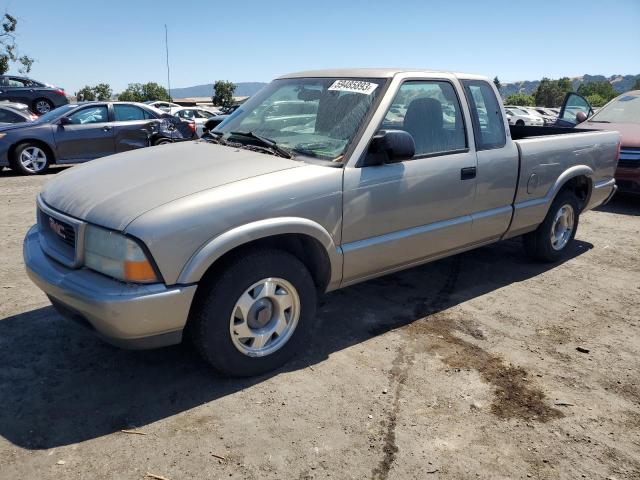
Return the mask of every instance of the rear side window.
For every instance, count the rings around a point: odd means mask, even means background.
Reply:
[[[137,121],[145,119],[145,112],[140,108],[132,105],[120,104],[115,104],[114,107],[115,121]]]
[[[476,146],[476,150],[489,150],[503,147],[506,143],[506,136],[503,118],[501,112],[499,103],[493,90],[487,82],[476,80],[464,80],[462,81],[470,107]]]
[[[27,121],[24,118],[15,113],[8,110],[2,109],[0,109],[0,123],[15,123]]]

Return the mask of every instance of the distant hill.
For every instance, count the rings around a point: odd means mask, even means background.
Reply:
[[[171,96],[174,98],[202,97],[211,97],[213,93],[213,84],[206,84],[202,85],[198,85],[189,87],[171,89]],[[259,91],[259,90],[267,84],[263,82],[243,82],[235,84],[237,87],[234,93],[235,96],[251,96]]]
[[[640,75],[615,75],[608,77],[601,75],[590,75],[586,74],[582,76],[571,78],[575,91],[583,83],[587,83],[605,81],[609,81],[617,92],[622,93],[632,89],[636,80],[640,78]],[[501,93],[504,98],[512,94],[521,93],[532,95],[540,83],[537,79],[536,81],[524,81],[502,84]]]

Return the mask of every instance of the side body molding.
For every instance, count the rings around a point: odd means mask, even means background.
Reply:
[[[329,284],[327,290],[332,290],[339,287],[342,277],[342,249],[336,246],[331,236],[324,227],[317,223],[308,219],[296,217],[278,217],[252,222],[229,230],[215,237],[201,247],[189,260],[180,273],[177,284],[189,284],[198,282],[212,264],[226,253],[237,247],[252,241],[271,236],[285,234],[302,234],[315,238],[325,249],[329,258],[331,271]]]
[[[544,219],[554,199],[562,187],[571,179],[580,176],[586,176],[589,180],[589,196],[585,204],[588,205],[593,188],[593,180],[594,172],[592,168],[586,165],[577,165],[567,169],[559,175],[553,185],[549,188],[544,196],[529,200],[519,202],[514,205],[514,215],[513,220],[508,232],[502,238],[509,238],[534,230]],[[517,188],[522,189],[522,182]],[[526,190],[526,181],[524,187]]]

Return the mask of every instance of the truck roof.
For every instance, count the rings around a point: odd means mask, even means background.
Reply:
[[[317,77],[315,78],[330,77],[363,78],[391,78],[398,74],[411,73],[428,76],[441,74],[452,75],[458,78],[475,79],[479,79],[488,80],[485,76],[447,71],[400,68],[343,68],[339,69],[333,69],[313,70],[290,73],[278,78],[281,79],[307,77]]]

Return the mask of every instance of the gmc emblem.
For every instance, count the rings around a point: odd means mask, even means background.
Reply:
[[[51,217],[49,217],[49,225],[52,231],[57,234],[60,238],[66,239],[65,231],[63,226],[57,222]]]

